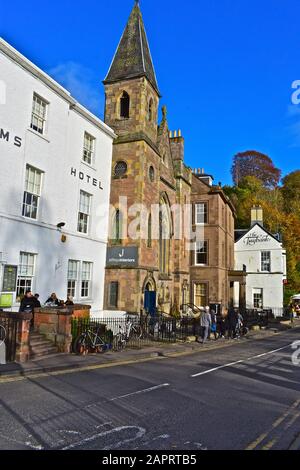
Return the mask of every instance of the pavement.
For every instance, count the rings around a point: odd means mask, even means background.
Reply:
[[[288,450],[300,450],[300,331],[298,327],[277,333],[270,331],[254,332],[252,338],[238,341],[225,341],[223,346],[213,342],[205,347],[195,344],[149,349],[147,358],[144,351],[125,351],[111,362],[106,354],[98,358],[81,358],[80,367],[48,373],[33,373],[23,377],[19,375],[2,377],[0,381],[0,450],[124,450],[133,452],[137,450],[167,450],[175,454],[191,450]],[[118,364],[121,355],[125,359]],[[162,350],[163,355],[154,355]]]
[[[13,363],[9,363],[5,365],[0,365],[0,381],[10,377],[21,376],[25,377],[34,374],[48,373],[71,370],[90,368],[102,366],[103,368],[116,365],[127,364],[138,360],[141,361],[158,357],[173,357],[201,352],[212,351],[217,349],[231,347],[237,342],[244,344],[250,341],[262,340],[269,337],[283,332],[292,328],[300,328],[300,320],[296,320],[292,326],[289,322],[275,323],[268,328],[251,331],[244,337],[238,340],[221,339],[216,341],[214,340],[209,341],[204,345],[197,343],[192,336],[189,342],[174,343],[150,343],[139,349],[128,348],[118,352],[111,351],[99,354],[89,354],[86,356],[81,356],[73,354],[54,354],[43,358],[32,360],[22,364]]]

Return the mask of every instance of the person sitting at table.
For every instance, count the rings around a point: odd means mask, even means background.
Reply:
[[[50,304],[48,305],[56,306],[60,306],[61,303],[57,297],[55,293],[52,293],[50,297],[49,297],[45,303],[46,305]]]
[[[72,296],[68,296],[66,301],[65,304],[67,306],[74,306],[73,298]]]

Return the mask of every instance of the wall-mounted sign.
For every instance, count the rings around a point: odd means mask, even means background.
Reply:
[[[6,265],[5,265],[4,268],[3,277],[3,281],[2,292],[6,292],[7,293],[16,291],[17,275],[18,266]]]
[[[106,263],[107,267],[138,267],[138,247],[111,247],[107,249],[107,259]]]
[[[7,131],[2,128],[0,128],[0,138],[1,142],[2,140],[8,143],[10,142],[17,147],[21,147],[22,145],[22,138],[21,138],[17,136],[11,135],[10,131]]]
[[[243,242],[245,245],[249,246],[253,246],[259,243],[267,243],[271,241],[271,237],[267,234],[260,234],[254,231],[252,232],[250,232],[245,238]]]
[[[103,190],[102,183],[97,179],[86,174],[81,171],[79,171],[76,169],[72,167],[71,170],[71,176],[80,178],[79,179],[79,180],[84,181],[93,186],[101,190]]]

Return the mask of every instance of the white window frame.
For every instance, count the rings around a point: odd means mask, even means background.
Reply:
[[[24,290],[24,295],[27,289],[33,290],[34,284],[36,265],[36,261],[37,255],[33,253],[25,252],[20,252],[19,257],[19,262],[17,280],[17,300],[20,300],[20,282],[24,282],[25,284],[22,289]],[[24,259],[26,261],[24,264]],[[28,261],[31,260],[31,263]]]
[[[208,295],[208,283],[206,282],[194,282],[193,289],[193,297],[194,303],[198,308],[206,306],[207,305],[197,305],[196,300],[197,294],[197,287],[201,286],[205,286],[205,304],[207,303]],[[200,298],[203,298],[202,293],[200,292]]]
[[[259,309],[263,308],[264,300],[264,290],[261,288],[253,288],[252,294],[253,298],[253,306],[255,309]],[[257,298],[257,301],[261,300],[261,306],[256,306],[256,296],[259,296],[259,298]]]
[[[208,266],[209,264],[209,244],[207,240],[206,240],[199,242],[201,241],[196,242],[195,247],[195,265],[198,266]],[[206,253],[207,262],[205,263],[198,263],[197,256],[199,252],[200,254],[199,247],[200,244],[205,244],[204,247],[206,244],[206,251],[202,252],[205,253]]]
[[[82,161],[85,163],[90,166],[94,165],[95,161],[95,156],[96,138],[89,133],[85,131],[84,136],[83,150]]]
[[[90,222],[91,213],[92,199],[92,195],[88,193],[85,191],[81,190],[80,192],[79,203],[78,217],[77,226],[77,231],[82,234],[88,235],[89,234]],[[82,197],[87,197],[89,202],[88,206],[84,207],[84,203],[82,206]],[[83,226],[83,230],[81,230],[82,228]]]
[[[40,170],[30,165],[26,165],[25,182],[25,186],[23,194],[22,211],[22,216],[31,220],[38,220],[40,201],[43,179],[43,172]],[[32,202],[35,198],[36,202],[36,208],[31,201],[31,204],[27,204],[27,198],[28,196],[32,198]],[[39,185],[36,182],[37,175],[39,175],[40,179]],[[34,174],[33,183],[30,179],[30,174]],[[32,215],[36,209],[36,215],[34,218]],[[28,207],[30,215],[27,214]]]
[[[80,287],[80,298],[83,299],[88,299],[92,298],[92,289],[93,269],[93,263],[88,261],[83,261],[81,266]],[[86,290],[87,288],[87,294],[83,296],[83,291]],[[88,270],[85,270],[85,266],[88,266]]]
[[[208,202],[200,202],[195,204],[195,225],[204,225],[208,223]],[[203,222],[199,221],[199,217],[201,220],[201,216],[202,216],[204,221]],[[203,211],[198,210],[202,207],[204,208]],[[206,222],[204,219],[206,214]]]
[[[271,271],[271,251],[265,250],[261,252],[260,260],[261,266],[260,265],[261,272],[270,273]],[[268,262],[269,266],[269,269],[263,269],[264,265]],[[263,259],[263,256],[267,254],[268,255],[268,259]]]
[[[78,298],[78,294],[77,292],[78,288],[78,284],[80,268],[80,261],[72,259],[69,259],[68,262],[67,283],[67,296],[69,297]],[[71,263],[75,266],[76,266],[75,271],[74,269],[70,270]],[[74,286],[69,286],[69,283],[74,283]]]
[[[46,135],[46,125],[48,113],[49,102],[36,93],[34,93],[33,96],[32,107],[31,118],[31,122],[30,127],[32,130],[40,135]]]

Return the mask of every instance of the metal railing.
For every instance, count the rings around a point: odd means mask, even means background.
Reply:
[[[79,335],[89,330],[96,332],[98,329],[98,334],[108,343],[114,345],[114,338],[121,334],[126,340],[127,347],[140,349],[145,346],[153,344],[158,342],[163,343],[175,343],[178,341],[185,341],[189,336],[193,336],[199,333],[199,320],[187,318],[177,319],[160,315],[152,316],[148,315],[140,316],[128,316],[124,318],[107,318],[75,319],[72,320],[72,329],[73,345]]]
[[[17,340],[17,334],[20,320],[12,318],[7,317],[0,312],[0,324],[3,328],[2,327],[2,332],[3,337],[1,338],[4,342],[6,351],[6,362],[14,362],[16,358]]]

